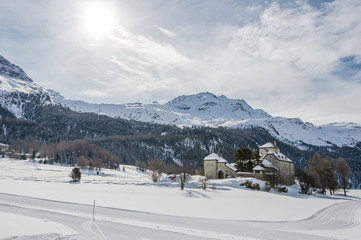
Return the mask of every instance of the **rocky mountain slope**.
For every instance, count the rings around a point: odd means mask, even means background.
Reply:
[[[28,119],[31,114],[31,108],[34,104],[41,105],[61,105],[77,112],[88,112],[104,114],[111,117],[159,124],[174,125],[179,127],[192,126],[226,127],[246,129],[257,128],[263,129],[280,141],[293,145],[301,149],[307,149],[309,145],[326,147],[335,146],[341,147],[346,146],[355,147],[357,143],[361,141],[361,126],[353,123],[334,123],[321,126],[316,126],[297,118],[272,117],[261,109],[254,109],[243,100],[235,99],[229,99],[223,95],[219,96],[207,92],[191,95],[178,97],[164,104],[160,104],[156,102],[150,104],[138,103],[116,104],[96,104],[64,99],[60,94],[52,90],[46,90],[32,81],[22,69],[0,56],[0,102],[1,106],[13,113],[18,118]]]
[[[322,146],[354,146],[361,141],[361,126],[353,123],[335,123],[319,126],[303,121],[298,118],[273,117],[262,110],[254,109],[247,104],[244,100],[230,99],[224,96],[217,96],[211,93],[206,92],[193,95],[185,96],[180,96],[169,102],[164,104],[155,103],[149,104],[138,103],[118,104],[93,104],[80,101],[66,100],[58,94],[52,93],[56,98],[58,103],[75,111],[101,113],[113,117],[117,117],[130,120],[134,120],[153,123],[172,125],[180,127],[185,126],[201,126],[218,127],[245,128],[263,128],[278,140],[289,143],[302,149],[307,147],[307,145]]]

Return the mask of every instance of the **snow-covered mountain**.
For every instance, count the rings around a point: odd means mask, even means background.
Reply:
[[[237,125],[237,127],[244,128],[251,128],[256,126],[267,130],[275,138],[283,142],[296,146],[301,149],[306,149],[306,145],[323,146],[330,146],[335,145],[340,147],[345,146],[355,147],[358,142],[361,142],[361,126],[354,123],[336,123],[319,126],[315,126],[313,123],[305,122],[298,118],[270,117],[271,118],[257,119],[250,119],[243,121]]]
[[[333,145],[342,146],[354,146],[361,141],[361,126],[353,123],[336,123],[320,126],[316,126],[312,123],[304,122],[298,118],[273,117],[262,110],[252,108],[243,100],[229,99],[223,95],[217,96],[211,93],[206,92],[193,95],[181,96],[165,104],[154,103],[150,104],[137,103],[119,104],[92,104],[80,101],[66,100],[60,97],[53,97],[61,104],[75,111],[84,112],[92,112],[105,114],[114,117],[118,117],[127,119],[154,123],[165,124],[180,126],[189,126],[196,125],[214,127],[231,127],[248,128],[257,127],[262,128],[269,132],[272,136],[279,140],[298,147],[302,149],[308,144],[318,146],[329,146]]]
[[[311,123],[306,123],[297,118],[272,117],[262,110],[254,109],[243,100],[235,99],[229,99],[223,95],[219,96],[207,92],[191,95],[180,96],[169,102],[162,104],[155,102],[151,104],[136,103],[118,104],[96,104],[73,100],[67,100],[58,93],[52,90],[46,90],[32,81],[21,68],[11,63],[4,58],[0,56],[0,105],[14,113],[16,117],[21,118],[24,116],[24,104],[34,101],[38,104],[59,104],[74,111],[81,112],[91,112],[103,114],[113,117],[146,122],[180,126],[195,126],[250,128],[263,128],[274,137],[279,140],[298,147],[301,149],[306,147],[306,145],[323,146],[354,146],[361,141],[361,126],[353,123],[336,123],[320,126],[316,126]]]
[[[11,63],[6,59],[0,56],[0,106],[6,108],[11,112],[18,118],[24,118],[24,113],[26,106],[32,103],[42,105],[55,104],[50,93],[45,89],[33,82],[33,80],[27,76],[27,74],[18,66]]]
[[[211,93],[206,92],[187,96],[180,96],[165,104],[160,104],[156,102],[149,104],[138,103],[116,104],[93,104],[80,101],[66,100],[53,91],[52,96],[61,105],[66,106],[75,111],[82,112],[92,112],[104,114],[114,117],[118,117],[133,120],[162,124],[181,126],[187,126],[198,125],[215,127],[220,126],[235,126],[240,120],[266,118],[272,117],[261,110],[251,108],[244,100],[229,99],[224,96],[217,96]]]

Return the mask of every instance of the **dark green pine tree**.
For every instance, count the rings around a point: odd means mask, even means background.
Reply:
[[[251,160],[252,156],[252,152],[250,149],[246,148],[240,148],[236,150],[235,155],[235,160],[236,166],[239,171],[246,172],[251,172],[253,168],[253,163]]]
[[[79,168],[76,167],[72,169],[69,175],[70,179],[71,178],[73,182],[77,182],[80,181],[81,177],[81,173]]]

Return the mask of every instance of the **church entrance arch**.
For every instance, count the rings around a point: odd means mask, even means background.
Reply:
[[[223,171],[219,171],[218,174],[218,178],[220,179],[224,179],[224,172]]]

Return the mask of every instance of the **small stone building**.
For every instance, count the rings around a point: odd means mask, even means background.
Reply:
[[[204,158],[204,174],[207,178],[212,179],[221,179],[231,177],[236,177],[237,173],[237,169],[226,160],[220,156],[214,153],[212,153]]]
[[[235,177],[239,176],[248,177],[253,177],[261,179],[266,179],[267,174],[277,174],[280,184],[291,185],[294,183],[294,176],[295,174],[293,161],[288,158],[280,152],[280,149],[276,145],[276,143],[271,143],[269,142],[259,147],[260,161],[258,165],[254,167],[252,173],[237,172],[237,168],[232,164],[228,163],[225,159],[218,155],[214,153],[209,155],[204,158],[204,174],[207,178],[212,179],[221,179],[229,177]]]
[[[293,161],[281,153],[279,148],[274,143],[269,142],[259,147],[260,160],[263,161],[252,170],[255,172],[258,166],[266,168],[264,173],[278,173],[279,182],[286,185],[292,185],[294,182],[295,173],[294,169],[294,165]]]

